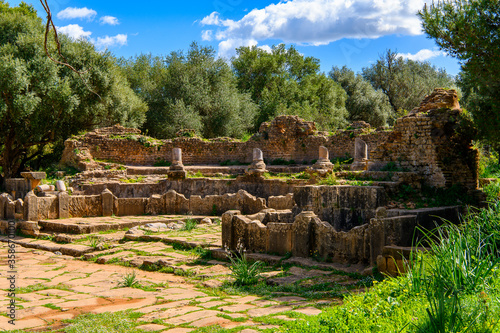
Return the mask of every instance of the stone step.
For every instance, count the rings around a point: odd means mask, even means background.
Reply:
[[[117,217],[73,218],[65,219],[43,220],[38,221],[38,225],[44,233],[84,234],[97,233],[103,231],[129,229],[136,226],[140,226],[152,223],[168,223],[190,219],[200,221],[206,216],[184,216],[180,217],[177,215],[168,216],[132,216],[116,218]]]
[[[205,248],[221,247],[222,246],[220,242],[216,243],[208,243],[192,241],[187,241],[183,239],[169,236],[164,234],[156,235],[143,235],[125,234],[124,239],[132,241],[143,241],[147,242],[154,241],[160,241],[166,244],[177,244],[185,247],[192,248],[200,247]]]
[[[199,172],[206,176],[214,176],[217,174],[229,174],[233,175],[244,174],[247,167],[247,165],[224,166],[212,165],[197,165],[193,166],[185,166],[185,170],[191,173],[195,173]],[[165,175],[169,172],[169,167],[139,166],[126,166],[128,175]],[[296,165],[292,166],[274,165],[267,165],[266,167],[268,171],[278,173],[298,173],[307,169],[308,165]]]

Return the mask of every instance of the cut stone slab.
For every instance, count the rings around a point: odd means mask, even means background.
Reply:
[[[220,308],[221,311],[236,312],[243,312],[256,307],[253,305],[248,304],[244,304],[240,303],[241,304],[237,304],[225,306]]]
[[[190,328],[175,328],[165,331],[162,332],[164,333],[188,333],[194,330]]]
[[[275,299],[276,301],[281,302],[296,302],[305,301],[306,299],[301,297],[293,296],[283,296],[285,297],[280,297]]]
[[[264,308],[259,308],[248,310],[247,315],[251,317],[256,317],[268,315],[292,310],[292,306],[290,306],[278,305]]]
[[[312,307],[304,307],[306,308],[295,309],[292,311],[297,312],[307,315],[315,315],[313,316],[319,315],[322,311],[316,308]]]
[[[165,329],[165,326],[156,324],[148,324],[144,325],[141,325],[136,327],[136,329],[140,329],[141,330],[154,332],[156,331],[160,331]]]
[[[190,313],[177,317],[171,318],[164,321],[170,324],[179,325],[181,324],[193,322],[193,321],[209,317],[215,317],[221,312],[210,310],[205,310],[201,311],[198,311]]]
[[[196,321],[191,323],[190,326],[199,327],[203,327],[215,325],[222,325],[232,322],[229,320],[224,318],[218,317],[208,317]]]
[[[210,301],[210,302],[198,304],[198,306],[205,308],[210,308],[226,304],[228,302],[222,301]]]
[[[179,306],[181,307],[176,307],[170,308],[164,311],[160,311],[159,314],[159,318],[173,318],[179,316],[181,316],[194,311],[198,311],[202,309],[201,308],[194,306]],[[164,305],[168,305],[168,302],[167,304]]]

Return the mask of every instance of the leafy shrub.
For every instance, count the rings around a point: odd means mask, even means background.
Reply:
[[[320,185],[329,185],[334,186],[332,185],[337,185],[338,183],[337,179],[334,173],[329,173],[326,178],[319,180],[317,184]]]
[[[385,166],[381,168],[381,171],[398,172],[402,171],[402,169],[393,161],[389,162],[385,165]]]
[[[500,178],[500,165],[498,162],[498,153],[494,152],[490,153],[484,153],[480,155],[479,164],[479,177],[484,178]]]
[[[196,228],[198,223],[197,222],[196,220],[192,219],[186,219],[183,228],[180,230],[185,231],[190,231]]]
[[[491,183],[483,187],[483,191],[486,193],[488,202],[489,201],[492,201],[500,199],[500,181],[497,180],[497,181]]]
[[[127,273],[126,275],[122,277],[122,281],[120,281],[118,285],[121,287],[136,287],[140,286],[139,282],[136,278],[136,274],[135,271],[130,272],[132,273]]]
[[[166,167],[171,166],[171,162],[159,159],[159,160],[156,161],[153,165],[153,166],[160,167],[164,166]]]
[[[238,244],[238,252],[231,252],[226,249],[227,256],[231,263],[230,268],[231,272],[231,276],[235,279],[234,283],[237,285],[249,285],[257,283],[260,277],[260,274],[264,265],[264,263],[260,261],[256,261],[252,263],[248,262],[246,255],[246,251],[241,244]]]

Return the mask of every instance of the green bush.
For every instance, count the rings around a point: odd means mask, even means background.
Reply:
[[[498,162],[498,153],[495,152],[491,153],[484,153],[480,155],[479,164],[479,178],[500,178],[500,165]]]
[[[246,251],[240,247],[238,252],[231,252],[227,251],[227,256],[231,263],[230,268],[231,272],[231,276],[235,279],[234,283],[237,285],[251,285],[257,283],[259,279],[264,263],[260,261],[256,261],[252,263],[249,262],[246,257]]]
[[[198,223],[196,220],[192,219],[186,219],[185,222],[185,224],[181,230],[184,231],[190,231],[196,228]]]
[[[374,282],[374,286],[364,294],[346,296],[342,305],[324,309],[320,315],[307,317],[302,320],[287,322],[280,328],[281,332],[315,333],[320,332],[416,332],[420,333],[447,332],[498,332],[500,313],[500,280],[499,271],[500,255],[498,251],[500,242],[500,203],[497,199],[487,208],[469,213],[460,226],[446,225],[426,234],[427,243],[432,249],[424,254],[420,253],[411,258],[412,266],[407,274],[397,278],[388,278],[380,283]]]

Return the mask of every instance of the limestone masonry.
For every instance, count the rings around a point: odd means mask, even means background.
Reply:
[[[158,140],[141,135],[139,130],[124,128],[118,125],[112,127],[98,129],[81,136],[67,140],[61,163],[76,167],[81,170],[92,170],[100,167],[96,161],[106,161],[131,165],[152,165],[158,162],[173,162],[173,148],[181,148],[184,165],[202,165],[219,164],[227,160],[250,164],[253,160],[253,151],[256,147],[262,151],[265,162],[281,159],[288,161],[292,160],[299,164],[312,162],[320,159],[318,152],[322,145],[326,148],[331,158],[356,157],[356,139],[366,145],[365,169],[378,170],[391,161],[404,170],[416,172],[421,175],[428,186],[449,187],[455,184],[462,184],[470,190],[477,189],[477,151],[472,147],[471,138],[460,132],[461,114],[456,91],[452,90],[436,89],[431,95],[426,97],[420,106],[411,111],[408,115],[397,120],[392,130],[372,129],[365,124],[353,124],[350,129],[334,133],[318,132],[313,122],[307,122],[295,116],[279,116],[269,123],[262,123],[258,133],[245,142],[229,138],[219,138],[208,140],[190,137],[181,137],[170,140]]]
[[[380,270],[394,273],[403,266],[403,257],[396,252],[403,247],[408,254],[420,228],[432,228],[441,221],[438,216],[458,223],[460,206],[410,209],[402,202],[398,207],[391,200],[404,188],[418,191],[425,186],[443,188],[461,186],[466,194],[477,199],[479,195],[477,170],[478,156],[464,122],[455,90],[437,89],[406,116],[398,119],[392,129],[373,129],[364,122],[353,123],[348,129],[331,133],[317,131],[314,123],[305,121],[295,116],[280,116],[261,125],[259,131],[246,142],[228,138],[206,140],[195,137],[179,137],[172,140],[158,140],[142,135],[139,130],[116,126],[100,129],[66,140],[61,164],[76,167],[82,172],[67,180],[69,186],[60,181],[53,185],[40,185],[45,173],[23,172],[23,178],[6,180],[7,192],[0,196],[0,230],[8,225],[6,220],[16,220],[16,228],[25,234],[36,236],[45,228],[43,220],[98,216],[134,216],[172,214],[219,216],[222,220],[222,245],[235,251],[241,243],[248,251],[281,254],[291,253],[296,257],[319,257],[337,262],[378,265]],[[333,165],[334,158],[354,159],[350,166]],[[266,173],[273,170],[289,176],[274,179]],[[277,161],[292,165],[276,166]],[[193,133],[180,130],[180,135]],[[170,166],[158,167],[154,164]]]

